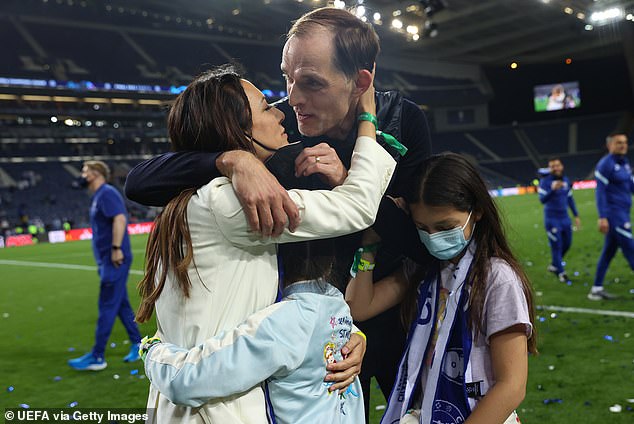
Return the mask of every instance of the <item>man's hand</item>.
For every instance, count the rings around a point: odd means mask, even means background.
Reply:
[[[315,146],[305,148],[298,156],[295,161],[295,172],[297,176],[308,176],[316,173],[320,174],[320,178],[331,187],[335,187],[341,185],[348,175],[347,169],[343,165],[335,150],[326,143],[321,143]]]
[[[355,377],[360,373],[362,360],[366,350],[366,342],[363,337],[353,332],[350,338],[349,342],[342,348],[341,352],[344,357],[343,361],[327,365],[327,369],[330,373],[325,378],[326,381],[335,383],[329,387],[329,391],[341,390],[345,391],[353,382]]]
[[[554,190],[558,190],[564,187],[564,182],[560,180],[556,180],[551,183],[551,189]]]
[[[581,228],[581,221],[579,217],[577,216],[578,217],[574,217],[575,222],[575,226],[576,230],[580,230]]]
[[[277,237],[282,233],[287,222],[290,232],[294,231],[300,223],[299,210],[286,191],[258,158],[249,152],[240,150],[233,150],[221,154],[216,161],[219,172],[232,180],[232,184],[238,198],[244,209],[249,226],[252,231],[258,232],[264,237]]]
[[[602,234],[607,234],[609,230],[609,224],[607,218],[599,218],[598,223],[598,228],[599,232],[604,233]]]
[[[111,250],[111,261],[113,265],[117,268],[124,263],[124,255],[121,249]]]

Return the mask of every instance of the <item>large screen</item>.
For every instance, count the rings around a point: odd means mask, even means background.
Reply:
[[[534,108],[536,112],[553,111],[558,110],[579,108],[581,104],[580,90],[578,81],[565,82],[541,85],[534,86]]]

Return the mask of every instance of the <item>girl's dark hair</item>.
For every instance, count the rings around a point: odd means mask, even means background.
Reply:
[[[182,93],[178,95],[170,109],[167,121],[167,125],[173,151],[190,151],[219,152],[233,150],[255,151],[250,140],[252,127],[251,109],[239,75],[233,67],[225,66],[205,72],[192,81]],[[138,285],[141,297],[141,304],[136,316],[137,321],[144,322],[150,318],[154,310],[154,306],[164,287],[169,271],[173,272],[177,282],[186,298],[189,294],[191,283],[188,273],[188,267],[193,261],[192,243],[187,220],[187,204],[197,189],[187,189],[170,201],[154,222],[154,227],[148,239],[146,252],[145,275]]]
[[[324,239],[301,242],[281,244],[278,247],[278,254],[281,259],[281,264],[283,271],[283,281],[285,286],[298,281],[323,279],[337,286],[339,285],[332,280],[332,272],[335,255],[335,247],[333,239]]]
[[[480,216],[472,237],[477,246],[473,261],[470,284],[472,284],[469,302],[469,326],[476,331],[482,333],[483,328],[483,312],[486,290],[486,284],[490,269],[490,259],[496,257],[506,261],[520,279],[528,306],[530,322],[534,325],[534,304],[531,284],[526,274],[515,257],[507,241],[500,214],[486,187],[485,183],[473,165],[463,156],[453,153],[445,153],[429,157],[421,166],[422,171],[412,192],[407,195],[406,199],[409,204],[423,203],[429,206],[449,206],[464,212],[473,211],[473,215]],[[528,350],[533,353],[537,353],[535,327],[533,326],[533,334],[528,340]]]

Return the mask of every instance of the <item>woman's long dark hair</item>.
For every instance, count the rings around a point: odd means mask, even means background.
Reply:
[[[421,165],[422,172],[413,191],[405,198],[409,204],[423,203],[429,206],[449,206],[464,212],[474,211],[472,214],[481,216],[474,230],[472,237],[477,246],[473,261],[470,281],[472,285],[469,302],[470,315],[469,324],[474,331],[482,333],[484,305],[487,279],[490,271],[490,259],[496,257],[506,261],[521,280],[523,291],[528,304],[530,323],[534,324],[534,306],[532,288],[529,280],[512,251],[507,241],[500,214],[481,177],[473,165],[463,156],[453,153],[445,153],[430,157]],[[533,324],[533,334],[528,341],[528,350],[533,353],[537,353],[535,328]]]
[[[252,124],[251,109],[239,75],[232,67],[226,66],[202,73],[177,97],[171,107],[167,120],[169,134],[173,151],[188,151],[219,152],[239,149],[255,152],[250,139]],[[135,319],[139,322],[145,322],[150,318],[154,310],[155,303],[163,290],[169,271],[173,272],[177,282],[185,297],[189,296],[191,284],[187,269],[193,260],[192,242],[187,219],[187,204],[197,189],[186,189],[169,202],[155,221],[153,229],[148,239],[146,252],[145,275],[138,285],[141,298],[141,303]]]

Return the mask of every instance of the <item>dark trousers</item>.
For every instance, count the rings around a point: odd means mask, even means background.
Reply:
[[[546,229],[551,251],[551,264],[557,269],[557,273],[564,273],[563,263],[563,258],[571,246],[572,236],[572,227],[570,219],[550,219],[545,222]]]
[[[405,345],[406,335],[400,317],[400,306],[397,306],[369,320],[356,324],[367,336],[367,347],[359,377],[363,389],[366,418],[366,422],[369,422],[369,411],[370,391],[377,389],[371,386],[371,378],[375,377],[387,402],[391,393]]]
[[[597,265],[597,270],[595,276],[594,286],[602,286],[606,272],[611,261],[615,255],[618,248],[620,247],[632,270],[634,270],[634,241],[632,237],[631,224],[627,222],[608,219],[609,225],[609,232],[605,236],[604,246]]]
[[[125,264],[116,269],[109,262],[108,265],[99,266],[99,272],[101,279],[100,291],[98,304],[99,312],[95,334],[95,344],[93,348],[93,354],[98,357],[103,357],[107,343],[113,327],[116,317],[118,316],[125,328],[132,343],[140,343],[141,337],[140,333],[134,319],[134,312],[130,304],[127,291],[127,282],[129,270],[129,264]]]

